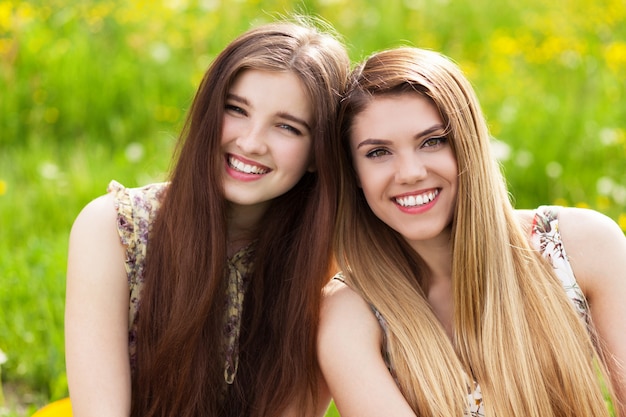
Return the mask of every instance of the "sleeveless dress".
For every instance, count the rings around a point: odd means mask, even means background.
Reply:
[[[129,350],[131,369],[133,373],[136,367],[137,321],[140,310],[142,289],[144,282],[144,273],[146,250],[155,219],[170,183],[156,183],[137,188],[127,188],[115,181],[111,181],[106,191],[113,195],[117,216],[117,229],[122,243],[125,247],[125,266],[130,292],[128,329],[129,327]],[[224,297],[225,302],[224,335],[222,342],[222,347],[225,358],[224,377],[226,384],[233,384],[238,365],[238,347],[243,299],[253,265],[254,245],[250,244],[240,250],[227,260],[228,272],[228,282],[227,291]]]
[[[543,258],[547,259],[554,269],[555,273],[562,283],[568,297],[585,323],[589,323],[590,314],[586,299],[576,280],[561,239],[558,222],[558,206],[541,206],[535,210],[530,239],[531,246],[541,254]],[[480,387],[476,382],[474,388],[468,394],[468,409],[465,415],[475,417],[485,417],[484,409]],[[378,321],[383,331],[383,354],[387,367],[395,378],[393,367],[386,352],[387,324],[383,316],[374,306],[370,306]],[[339,273],[334,279],[345,281]]]

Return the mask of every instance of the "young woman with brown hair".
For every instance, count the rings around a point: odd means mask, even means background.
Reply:
[[[341,416],[462,416],[519,417],[609,416],[600,378],[601,370],[619,416],[626,416],[626,238],[615,222],[592,210],[543,206],[535,210],[513,210],[498,164],[490,155],[489,133],[477,99],[468,81],[451,61],[437,53],[413,48],[402,48],[376,53],[354,70],[340,108],[342,162],[336,174],[342,185],[335,254],[343,273],[329,284],[322,310],[318,348],[320,365]]]
[[[211,65],[198,89],[181,138],[175,167],[169,182],[130,189],[112,181],[108,193],[85,207],[72,227],[68,264],[66,320],[66,349],[69,390],[75,416],[304,416],[323,415],[330,399],[320,378],[314,349],[322,287],[330,277],[331,242],[337,202],[331,166],[337,163],[328,145],[334,141],[336,108],[350,66],[346,51],[336,38],[308,24],[281,22],[253,28],[230,43]]]

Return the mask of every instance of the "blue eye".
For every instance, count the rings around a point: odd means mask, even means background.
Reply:
[[[279,124],[278,127],[282,129],[286,130],[298,136],[302,136],[302,132],[298,129],[290,125],[286,124]]]

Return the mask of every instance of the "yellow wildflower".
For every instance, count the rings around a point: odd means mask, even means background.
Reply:
[[[556,198],[553,202],[554,205],[561,206],[568,206],[569,204],[569,202],[564,198]]]
[[[47,405],[36,412],[32,417],[69,417],[73,416],[72,411],[71,403],[69,398],[66,398],[53,402]]]
[[[596,203],[596,207],[601,211],[605,211],[611,207],[611,202],[608,196],[597,196]]]
[[[626,42],[616,41],[609,44],[605,51],[605,57],[608,67],[613,71],[617,73],[621,73],[626,67]]]
[[[11,23],[12,21],[12,6],[11,2],[7,1],[2,1],[0,4],[0,31],[8,32],[12,27]]]

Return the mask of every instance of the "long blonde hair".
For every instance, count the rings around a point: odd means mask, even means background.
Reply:
[[[587,328],[573,308],[552,268],[530,247],[526,235],[518,225],[499,166],[490,155],[488,129],[473,89],[456,65],[439,53],[406,47],[375,53],[353,71],[340,110],[342,145],[341,200],[336,241],[336,256],[348,283],[381,313],[387,323],[387,351],[401,390],[416,413],[421,416],[459,416],[468,410],[468,394],[475,380],[480,384],[487,416],[609,416],[598,375],[598,366],[605,372]],[[454,300],[454,336],[451,342],[428,304],[423,289],[427,276],[424,262],[399,235],[374,215],[357,185],[350,154],[349,140],[353,118],[365,109],[373,96],[406,93],[427,96],[439,110],[458,164],[458,198],[452,225],[452,276]]]

